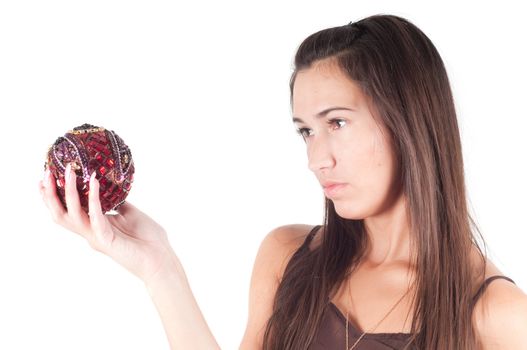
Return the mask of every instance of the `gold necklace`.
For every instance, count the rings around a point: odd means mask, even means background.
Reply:
[[[351,347],[349,347],[348,325],[349,321],[349,311],[346,311],[346,350],[352,350],[356,347],[360,340],[364,337],[366,333],[374,331],[386,318],[395,308],[403,299],[408,293],[410,289],[409,287],[407,290],[401,297],[391,308],[384,316],[373,328],[365,330],[359,337]],[[350,302],[352,303],[351,294],[351,290],[350,283],[348,286]]]

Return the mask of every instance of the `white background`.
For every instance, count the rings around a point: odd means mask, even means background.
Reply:
[[[314,2],[299,1],[283,4],[241,2],[107,1],[3,1],[0,5],[0,115],[2,123],[1,154],[0,349],[169,349],[156,311],[140,281],[104,255],[92,250],[82,238],[53,223],[37,189],[48,145],[68,130],[86,122],[114,130],[130,145],[136,165],[135,181],[128,199],[167,228],[172,245],[182,261],[199,304],[216,338],[224,350],[237,348],[245,327],[250,276],[255,255],[262,238],[276,226],[295,223],[317,224],[322,222],[323,195],[315,178],[308,169],[303,141],[295,134],[291,119],[288,85],[294,51],[306,36],[323,28],[345,24],[379,12],[406,16],[429,36],[443,57],[453,88],[462,135],[467,187],[471,208],[488,243],[493,261],[523,289],[527,291],[525,201],[527,197],[525,83],[527,79],[524,17],[518,5],[501,0],[499,6],[438,3],[379,1]]]

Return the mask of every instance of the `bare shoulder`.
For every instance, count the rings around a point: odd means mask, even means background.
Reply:
[[[525,333],[527,330],[527,295],[517,286],[513,283],[505,279],[495,279],[487,287],[485,291],[475,305],[473,314],[477,332],[482,345],[483,349],[527,349],[527,337]],[[503,275],[490,261],[486,261],[489,266],[487,270],[486,277],[497,275]]]
[[[294,247],[298,248],[303,242],[306,237],[309,233],[314,227],[313,225],[299,224],[291,224],[277,227],[268,233],[264,240],[269,239],[275,240],[278,244],[283,245],[290,247]]]
[[[264,334],[268,319],[271,317],[274,298],[280,281],[288,262],[294,253],[303,243],[306,237],[313,228],[311,225],[297,224],[291,224],[278,227],[272,230],[265,236],[260,245],[254,262],[250,285],[249,296],[249,312],[247,324],[244,336],[240,345],[240,349],[244,350],[261,349]]]
[[[256,259],[255,264],[263,264],[269,272],[271,269],[277,282],[281,280],[287,265],[292,256],[300,247],[304,242],[307,236],[315,226],[303,224],[291,224],[277,227],[269,232],[264,238],[260,246]]]

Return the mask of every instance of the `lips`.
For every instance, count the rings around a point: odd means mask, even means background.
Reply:
[[[343,185],[346,183],[342,183],[331,181],[325,181],[321,182],[322,186],[324,189],[327,188],[337,185]]]
[[[340,183],[331,181],[324,181],[322,184],[324,191],[325,195],[328,197],[333,197],[337,196],[340,191],[348,184],[344,183]]]

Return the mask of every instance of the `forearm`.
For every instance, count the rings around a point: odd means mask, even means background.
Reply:
[[[156,307],[160,316],[172,350],[187,349],[202,349],[207,350],[220,349],[205,320],[194,297],[189,285],[184,271],[178,259],[174,257],[173,261],[167,266],[152,280],[146,284],[147,289]]]

